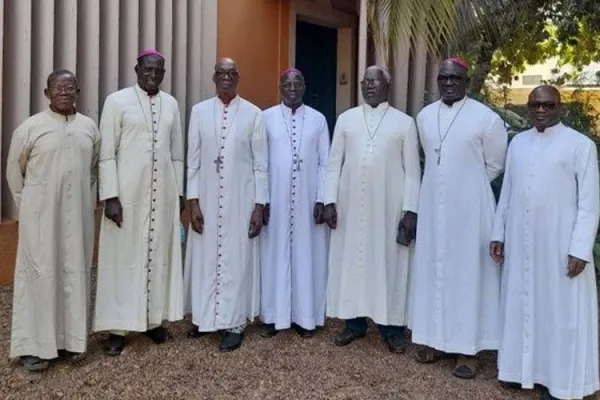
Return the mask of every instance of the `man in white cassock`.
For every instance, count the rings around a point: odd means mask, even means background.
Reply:
[[[420,139],[425,156],[425,166],[419,202],[419,219],[412,275],[410,328],[413,342],[423,346],[416,352],[416,360],[422,363],[434,363],[445,353],[458,354],[453,372],[456,377],[468,379],[476,376],[478,366],[477,353],[483,350],[497,350],[499,343],[500,272],[488,252],[496,203],[490,183],[503,172],[508,138],[503,120],[489,108],[466,95],[468,79],[466,62],[458,57],[442,61],[437,79],[442,98],[426,107],[416,116]]]
[[[99,243],[97,292],[94,331],[109,331],[107,350],[109,355],[119,355],[123,351],[128,331],[144,332],[156,344],[164,343],[169,335],[163,321],[176,321],[183,318],[183,279],[180,234],[180,214],[183,207],[183,172],[184,149],[179,107],[175,98],[159,89],[165,73],[163,56],[155,50],[149,49],[139,54],[136,67],[137,84],[111,94],[105,100],[100,122],[102,141],[99,166],[99,199],[104,202],[104,216],[102,220]]]
[[[507,157],[507,165],[495,220],[490,252],[499,264],[503,262],[501,342],[498,357],[498,377],[506,386],[532,389],[536,383],[543,386],[542,399],[579,399],[599,391],[598,313],[597,292],[593,250],[600,216],[599,179],[597,151],[595,143],[584,135],[560,123],[560,93],[552,86],[540,86],[532,91],[527,104],[534,128],[519,134],[511,141]]]
[[[380,67],[372,66],[366,70],[361,87],[365,104],[351,109],[341,114],[336,123],[325,178],[325,203],[324,218],[331,230],[327,300],[327,316],[346,320],[346,327],[335,339],[335,345],[343,346],[366,335],[368,317],[378,325],[380,333],[391,352],[400,353],[405,351],[404,327],[407,322],[406,306],[408,294],[409,260],[410,243],[415,234],[421,173],[416,125],[412,118],[389,105],[387,100],[391,82],[389,73]]]
[[[89,281],[93,250],[94,230],[93,212],[96,198],[91,189],[96,180],[100,135],[94,121],[76,111],[75,104],[79,89],[77,81],[72,72],[65,70],[56,70],[49,75],[44,93],[50,102],[49,108],[28,118],[13,133],[6,166],[6,178],[19,214],[19,239],[15,269],[10,358],[20,357],[24,369],[30,371],[45,370],[49,365],[49,361],[60,356],[75,361],[82,359],[87,348],[89,293]]]
[[[326,119],[320,112],[302,103],[305,87],[303,74],[295,69],[288,69],[280,76],[280,91],[283,103],[268,109],[263,113],[267,132],[269,149],[269,177],[270,203],[265,210],[265,224],[261,238],[261,318],[264,324],[263,338],[273,336],[279,331],[293,327],[301,337],[312,337],[317,326],[324,326],[327,265],[328,231],[323,219],[323,185],[324,173],[329,151],[329,132]]]
[[[236,62],[225,57],[216,64],[213,78],[218,96],[196,104],[192,109],[188,134],[188,176],[187,193],[191,215],[191,230],[188,236],[185,266],[185,311],[192,314],[192,326],[188,333],[189,337],[196,338],[211,332],[219,332],[222,337],[217,350],[221,352],[233,351],[241,346],[244,330],[248,320],[253,320],[260,313],[260,246],[258,237],[262,229],[264,207],[268,202],[268,149],[266,132],[261,110],[236,94],[240,75]]]

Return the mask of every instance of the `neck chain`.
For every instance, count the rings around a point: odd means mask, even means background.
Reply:
[[[367,105],[363,105],[363,113],[365,121],[365,127],[366,127],[369,138],[368,148],[368,152],[371,153],[373,152],[374,142],[374,138],[382,122],[390,108],[389,104],[388,104],[385,111],[382,116],[377,125],[373,133],[371,133],[369,129],[369,125],[367,120],[366,111]]]
[[[438,135],[440,142],[438,147],[434,150],[437,154],[437,160],[438,166],[440,163],[441,153],[441,149],[444,142],[452,126],[468,100],[466,96],[464,101],[460,106],[459,110],[457,112],[454,116],[444,135],[441,135],[440,126],[440,122],[441,100],[438,107],[437,123],[438,131]]]
[[[151,138],[154,138],[155,133],[155,129],[159,126],[161,117],[162,117],[162,100],[160,90],[157,95],[160,104],[159,109],[159,114],[157,122],[156,120],[156,128],[155,126],[154,120],[151,116],[150,121],[150,123],[148,123],[148,119],[145,112],[141,99],[138,92],[137,88],[135,88],[135,92],[141,109],[144,116],[145,123],[147,128],[149,124],[150,126],[150,132]],[[150,107],[152,111],[152,106],[150,106]]]
[[[297,148],[294,144],[293,132],[291,130],[288,126],[288,122],[286,114],[285,114],[283,105],[280,104],[280,108],[282,116],[290,142],[290,147],[292,152],[293,158],[294,171],[300,170],[300,165],[302,161],[300,154],[302,147],[302,141],[305,122],[306,109],[302,110],[302,127],[300,131]],[[296,109],[297,112],[302,105]]]

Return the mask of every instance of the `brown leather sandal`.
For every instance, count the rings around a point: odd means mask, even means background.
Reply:
[[[434,349],[429,347],[420,347],[415,354],[415,360],[420,363],[425,364],[430,364],[434,363],[438,361],[442,358],[443,355],[444,354]]]
[[[454,376],[463,379],[473,379],[477,374],[479,363],[477,357],[460,355],[457,358],[456,365],[453,371]]]

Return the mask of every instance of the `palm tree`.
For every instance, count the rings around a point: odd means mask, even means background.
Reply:
[[[532,0],[367,0],[367,13],[368,22],[375,46],[380,55],[388,64],[392,62],[398,45],[401,40],[408,38],[413,46],[419,39],[424,41],[430,54],[440,57],[448,56],[452,52],[464,52],[469,44],[464,41],[472,36],[474,30],[485,30],[491,33],[500,32],[500,20],[495,17],[502,13],[510,6],[514,6],[516,2],[527,3]]]

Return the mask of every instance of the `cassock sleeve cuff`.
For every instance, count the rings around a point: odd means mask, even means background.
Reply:
[[[593,262],[593,251],[587,251],[583,249],[579,246],[575,244],[576,245],[571,245],[569,251],[569,255],[585,261],[589,263]]]
[[[420,188],[420,182],[411,179],[407,179],[405,183],[403,200],[402,209],[404,212],[409,211],[417,213],[418,209],[419,194]]]
[[[99,162],[99,200],[102,201],[113,198],[119,198],[119,187],[116,162],[114,159],[108,159]]]

